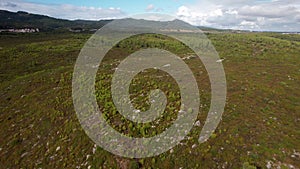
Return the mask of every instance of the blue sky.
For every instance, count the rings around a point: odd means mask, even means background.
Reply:
[[[271,31],[296,31],[300,32],[300,0],[130,0],[132,1],[124,0],[53,0],[0,0],[0,9],[12,11],[26,11],[31,13],[47,15],[53,17],[73,20],[78,19],[92,20],[111,19],[115,19],[127,17],[134,14],[152,12],[168,14],[194,25],[198,25],[226,29],[240,29],[244,30]]]
[[[29,2],[41,3],[48,4],[71,4],[77,6],[81,6],[101,8],[120,8],[125,12],[129,14],[143,13],[144,12],[148,10],[146,10],[149,5],[153,5],[153,7],[157,9],[161,9],[166,13],[171,13],[175,11],[181,6],[187,3],[193,3],[196,1],[194,0],[184,0],[186,1],[180,0],[129,0],[131,1],[125,0],[62,0],[58,1],[48,0],[30,0]]]

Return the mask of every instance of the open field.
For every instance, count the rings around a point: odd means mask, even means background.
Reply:
[[[226,58],[223,62],[227,80],[227,88],[228,92],[226,105],[222,120],[215,132],[207,142],[199,145],[197,141],[210,105],[210,86],[207,73],[200,60],[196,58],[192,58],[183,60],[191,67],[200,88],[201,104],[199,118],[201,125],[193,128],[187,138],[170,151],[156,157],[141,159],[129,159],[116,156],[95,145],[84,132],[80,125],[73,107],[72,97],[72,75],[75,62],[81,48],[92,34],[76,33],[38,33],[36,34],[0,34],[0,55],[1,59],[0,70],[0,168],[148,168],[268,168],[300,168],[300,35],[285,35],[274,33],[247,33],[237,34],[229,33],[207,34],[208,38],[212,41],[221,58]],[[108,53],[100,67],[97,78],[96,89],[97,100],[111,126],[120,132],[137,137],[149,137],[161,132],[173,122],[180,103],[178,89],[173,79],[165,73],[151,69],[141,73],[134,79],[130,89],[132,102],[137,108],[144,110],[148,109],[147,95],[151,89],[159,88],[167,92],[168,104],[164,116],[152,123],[143,125],[133,123],[121,117],[111,102],[110,87],[111,75],[118,64],[128,55],[141,48],[154,47],[166,49],[184,58],[192,54],[190,50],[178,42],[163,36],[150,34],[125,40]]]

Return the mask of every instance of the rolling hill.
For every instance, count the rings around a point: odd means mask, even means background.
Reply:
[[[37,28],[41,31],[65,30],[70,30],[68,29],[77,30],[89,30],[98,29],[100,28],[107,23],[111,21],[112,20],[90,21],[83,20],[79,20],[69,21],[71,20],[58,19],[47,16],[27,13],[27,12],[20,11],[15,13],[15,12],[6,11],[4,10],[0,10],[0,29],[10,29],[15,28],[13,29],[33,28]]]

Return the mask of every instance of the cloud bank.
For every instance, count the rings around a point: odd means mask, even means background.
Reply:
[[[185,21],[195,25],[209,26],[211,27],[231,29],[241,29],[261,31],[300,31],[300,1],[296,0],[275,0],[271,1],[263,0],[225,0],[221,1],[213,0],[202,0],[195,4],[189,4],[179,7],[176,13],[177,17]]]
[[[69,19],[73,20],[76,19],[94,20],[109,19],[113,19],[120,18],[126,16],[125,12],[124,12],[119,8],[97,8],[93,7],[77,6],[66,4],[58,5],[54,4],[52,5],[36,3],[33,3],[20,0],[1,0],[0,5],[0,9],[2,9],[16,12],[17,11],[25,11],[30,13],[41,14],[50,16],[58,18]]]

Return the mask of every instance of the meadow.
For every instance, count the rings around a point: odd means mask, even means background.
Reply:
[[[192,129],[185,140],[169,151],[155,157],[140,159],[132,159],[116,156],[95,145],[81,127],[75,112],[72,99],[72,74],[79,52],[91,35],[87,33],[50,33],[21,34],[5,33],[0,34],[0,55],[1,59],[0,70],[0,168],[142,168],[242,168],[246,169],[265,168],[300,168],[300,35],[285,35],[278,33],[241,33],[221,32],[207,33],[207,36],[212,42],[223,61],[227,82],[227,97],[226,106],[220,124],[208,141],[202,144],[198,144],[198,137],[209,109],[210,103],[210,83],[205,68],[199,59],[192,56],[193,52],[181,43],[164,36],[151,34],[137,36],[124,40],[115,46],[107,55],[99,68],[95,87],[98,104],[103,112],[108,123],[115,129],[125,135],[137,137],[150,137],[164,131],[176,117],[180,104],[180,96],[178,88],[173,78],[164,72],[152,69],[139,73],[134,79],[130,88],[131,98],[133,103],[137,109],[147,110],[150,105],[147,96],[150,90],[159,88],[167,94],[168,102],[164,115],[154,122],[143,124],[133,123],[120,115],[113,104],[110,92],[110,85],[113,71],[125,57],[141,48],[161,48],[172,52],[183,58],[193,72],[200,88],[201,105],[198,119],[201,123]]]

